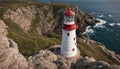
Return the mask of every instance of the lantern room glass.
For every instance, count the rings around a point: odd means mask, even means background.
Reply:
[[[64,20],[68,22],[73,22],[74,20],[74,16],[75,15],[71,16],[64,15]]]

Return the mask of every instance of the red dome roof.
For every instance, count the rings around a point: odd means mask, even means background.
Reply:
[[[74,12],[69,8],[64,14],[68,16],[73,16],[74,14]]]

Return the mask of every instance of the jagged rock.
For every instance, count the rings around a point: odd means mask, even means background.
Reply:
[[[4,21],[0,19],[0,37],[5,36],[6,36],[8,32],[7,31],[8,26],[5,25]]]
[[[57,60],[57,56],[51,52],[47,50],[43,50],[39,51],[39,53],[32,57],[33,56],[29,57],[28,63],[29,61],[29,65],[28,69],[57,69],[57,66],[52,62]]]
[[[92,57],[90,58],[87,56],[83,58],[81,58],[81,61],[86,62],[90,63],[88,62],[93,62],[97,61],[93,58]]]
[[[114,65],[113,64],[112,69],[120,69],[120,65]]]
[[[3,47],[2,49],[0,48],[0,68],[3,69],[120,69],[119,66],[111,66],[107,63],[102,61],[97,61],[93,58],[86,57],[76,58],[77,59],[73,58],[67,58],[59,54],[57,50],[60,50],[60,47],[59,49],[52,47],[53,48],[48,48],[53,51],[54,52],[52,52],[48,50],[42,50],[38,52],[38,53],[34,55],[29,57],[28,62],[27,64],[25,57],[20,54],[17,48],[17,44],[13,41],[10,39],[8,39],[4,37],[5,38],[1,38],[0,45],[1,48],[1,44],[2,46],[3,44],[2,48]],[[6,47],[8,48],[3,48]],[[4,43],[1,43],[2,42]]]
[[[111,64],[111,66],[107,63],[102,61],[98,61],[91,57],[90,58],[86,56],[87,57],[81,57],[79,51],[78,53],[75,57],[69,58],[65,57],[60,54],[60,46],[58,47],[52,47],[51,49],[45,50],[40,50],[37,54],[33,54],[35,55],[29,57],[27,62],[24,56],[20,53],[19,52],[17,44],[12,40],[8,38],[7,39],[6,33],[7,35],[7,27],[4,23],[4,21],[0,20],[0,69],[112,69],[120,69],[120,67],[116,65],[112,66]],[[65,8],[66,7],[56,10],[56,8],[61,8],[59,7],[53,8],[53,7],[45,5],[40,8],[34,5],[30,6],[20,7],[13,10],[8,8],[4,14],[4,20],[10,19],[13,22],[17,24],[26,32],[29,30],[31,30],[31,27],[36,29],[39,33],[39,34],[43,34],[48,32],[48,31],[57,33],[61,33],[60,29],[61,27],[62,20],[62,16],[58,16],[60,15],[64,12]],[[76,20],[78,24],[79,28],[78,27],[77,33],[78,35],[82,35],[82,32],[84,32],[87,26],[90,25],[95,25],[98,21],[94,19],[93,18],[92,16],[86,13],[81,11],[77,11],[76,14]],[[112,52],[108,50],[104,47],[101,46],[103,45],[92,40],[87,39],[83,39],[83,41],[90,45],[98,45],[95,47],[97,47],[101,49],[106,53],[108,54],[118,61],[119,61],[120,57],[113,52]],[[32,22],[36,21],[36,18],[38,18],[37,24],[36,23],[35,27],[31,26],[32,24]],[[77,9],[73,7],[71,7],[74,9]],[[49,9],[49,12],[45,12],[48,11]],[[37,14],[37,17],[36,16]]]
[[[26,62],[26,59],[24,58],[25,57],[18,52],[18,49],[14,48],[14,47],[10,47],[9,42],[8,40],[6,41],[7,43],[6,44],[8,44],[8,46],[6,46],[4,45],[4,47],[7,47],[7,48],[3,48],[2,49],[0,48],[0,69],[26,69],[27,68],[27,62]],[[12,45],[14,45],[14,46],[17,45],[14,43]],[[0,43],[0,47],[3,45]],[[1,41],[0,41],[1,42]],[[4,41],[3,42],[4,42]]]
[[[56,65],[53,63],[46,60],[42,57],[35,59],[31,58],[33,59],[31,61],[33,62],[29,62],[29,66],[28,69],[57,69]]]
[[[84,59],[84,61],[82,57],[81,59],[80,59],[74,64],[73,64],[71,68],[74,69],[112,69],[109,64],[103,61],[94,61],[90,62],[89,60],[91,59]]]
[[[46,60],[50,62],[55,61],[57,60],[57,56],[55,54],[48,50],[40,50],[37,55],[33,56],[36,58],[38,58],[42,57]]]
[[[61,59],[53,62],[56,64],[57,68],[58,69],[70,69],[70,67],[66,64],[64,59]]]
[[[55,45],[57,46],[53,46],[49,48],[46,48],[51,51],[55,54],[56,54],[56,55],[58,59],[55,61],[54,62],[57,66],[58,69],[71,69],[72,64],[76,63],[79,58],[81,58],[80,55],[79,49],[77,55],[73,57],[66,57],[61,55],[60,52],[60,45]],[[92,57],[91,60],[92,62]],[[93,61],[94,61],[94,60],[93,59]]]
[[[92,62],[87,65],[87,68],[92,69],[112,69],[109,64],[103,61],[95,61],[97,62]]]
[[[9,47],[9,42],[6,36],[8,32],[7,31],[7,27],[4,22],[0,19],[0,48],[1,50],[5,49]]]
[[[27,64],[26,60],[23,55],[20,54],[18,48],[17,44],[12,40],[7,38],[6,36],[7,32],[6,28],[8,27],[4,24],[4,22],[0,20],[0,69],[26,69],[28,64]]]
[[[20,26],[24,31],[28,31],[30,28],[31,24],[33,20],[34,18],[35,20],[35,13],[36,15],[35,6],[29,6],[31,7],[27,6],[29,7],[21,7],[16,9],[16,11],[14,11],[10,9],[7,10],[4,15],[3,14],[4,19],[9,19]]]
[[[64,7],[61,7],[61,8],[56,10],[57,6],[56,7],[56,8],[51,7],[51,3],[50,6],[46,5],[44,5],[41,7],[40,5],[39,9],[37,5],[33,5],[29,6],[16,8],[15,10],[10,9],[10,8],[6,10],[6,11],[3,16],[4,19],[9,19],[13,22],[19,25],[25,32],[30,31],[34,28],[40,33],[38,34],[45,34],[49,32],[54,32],[60,34],[61,32],[61,30],[60,30],[63,19],[63,16],[60,14],[64,14],[62,13],[66,10],[64,9],[68,6]],[[78,8],[74,6],[72,7],[71,5],[71,8],[75,11],[76,15],[76,21],[78,24],[77,34],[78,36],[82,36],[83,35],[82,33],[87,29],[85,28],[89,25],[93,25],[92,26],[96,24],[98,21],[99,23],[99,21],[95,19],[90,15],[89,14],[82,11],[78,11]],[[57,7],[59,8],[59,6]]]
[[[48,48],[46,49],[48,50],[42,50],[37,54],[33,56],[29,57],[28,63],[29,61],[29,65],[28,69],[47,69],[45,68],[50,69],[120,69],[119,66],[115,65],[111,66],[106,62],[102,61],[97,61],[93,58],[92,57],[90,58],[86,56],[87,57],[82,57],[76,58],[76,61],[75,58],[71,57],[73,58],[68,58],[60,55],[60,51],[57,50],[59,50],[59,46],[57,45],[58,46],[53,47],[55,46]],[[46,57],[50,57],[53,58],[49,55],[47,54],[52,54],[54,58],[56,55],[57,59],[55,57],[54,60],[50,61],[49,59],[46,59]],[[48,51],[50,50],[53,52]]]

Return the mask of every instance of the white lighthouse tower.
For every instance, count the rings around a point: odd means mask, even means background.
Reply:
[[[69,10],[65,11],[64,16],[64,21],[62,27],[62,43],[61,50],[61,54],[66,57],[72,57],[76,55],[77,53],[77,49],[76,44],[77,46],[76,39],[76,30],[77,26],[74,20],[75,18],[75,14],[71,9],[67,9]]]

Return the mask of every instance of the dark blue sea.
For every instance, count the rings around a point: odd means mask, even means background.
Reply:
[[[99,20],[100,20],[100,23],[99,23],[92,28],[89,26],[87,27],[86,32],[83,32],[88,35],[89,38],[102,43],[103,44],[109,49],[116,52],[118,54],[120,54],[120,1],[113,1],[115,0],[111,1],[107,0],[108,1],[90,1],[84,0],[80,1],[76,0],[44,0],[45,1],[50,1],[59,3],[74,4],[78,6],[80,10],[84,10],[83,11],[87,12],[92,15]],[[43,1],[41,0],[39,0],[41,1]]]

